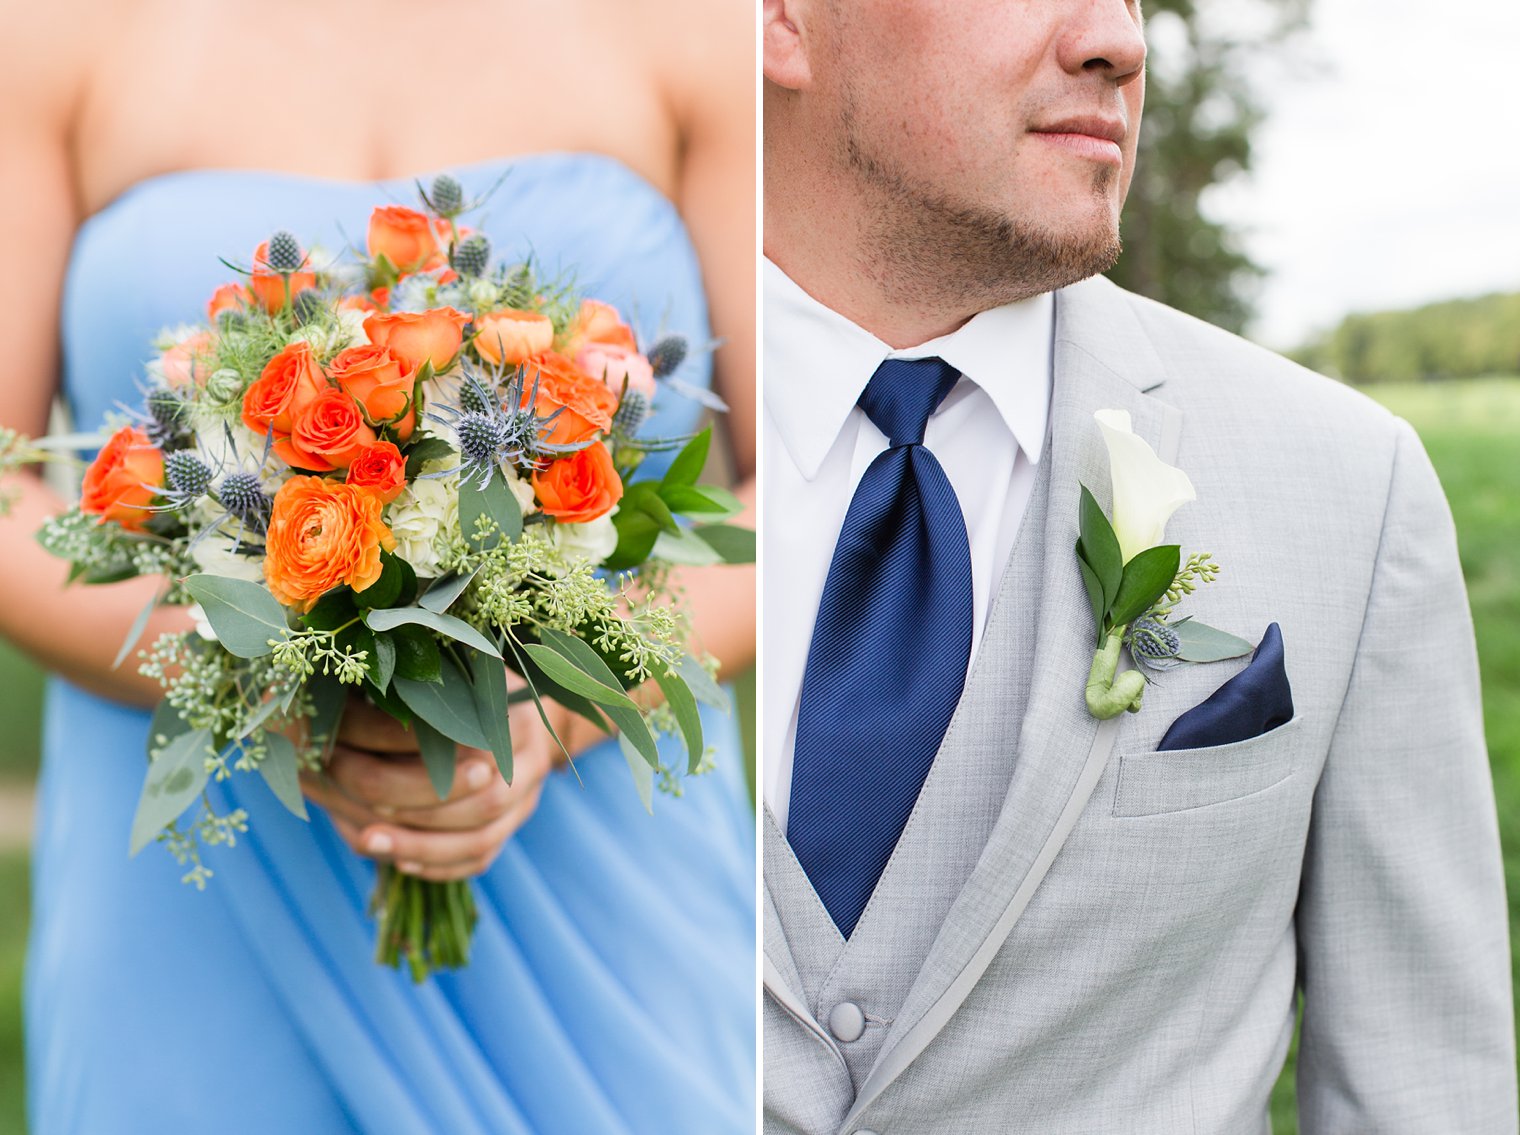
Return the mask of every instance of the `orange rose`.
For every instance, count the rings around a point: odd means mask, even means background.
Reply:
[[[535,407],[538,415],[546,417],[563,407],[544,440],[557,444],[573,444],[587,439],[599,431],[610,430],[612,416],[618,405],[618,398],[604,383],[585,374],[563,356],[553,352],[546,352],[527,361],[524,368],[522,406],[528,405],[536,384],[538,395]]]
[[[285,278],[281,274],[270,269],[267,262],[268,246],[267,240],[258,246],[254,255],[254,267],[247,286],[266,311],[272,314],[282,309],[301,292],[316,287],[316,273],[303,270],[289,274],[289,286],[287,291]]]
[[[311,476],[297,476],[286,482],[275,495],[266,541],[265,578],[273,595],[284,605],[308,611],[323,594],[344,583],[359,593],[375,583],[381,574],[381,549],[394,550],[395,538],[381,518],[382,501],[372,491]]]
[[[214,355],[213,349],[214,339],[210,331],[201,331],[174,345],[162,357],[164,378],[170,388],[177,388],[193,384],[203,384],[209,374]]]
[[[637,351],[637,347],[632,330],[621,319],[615,308],[603,302],[588,299],[583,301],[571,326],[565,353],[573,355],[588,343],[603,343],[621,347],[631,352]]]
[[[361,451],[348,468],[348,476],[343,480],[357,488],[366,489],[379,497],[384,505],[401,496],[401,489],[406,488],[406,457],[401,456],[401,451],[389,442],[377,442]]]
[[[553,342],[553,326],[549,318],[543,314],[513,309],[503,309],[479,316],[476,323],[477,333],[473,343],[481,358],[497,365],[519,365],[531,357],[549,350]]]
[[[409,369],[419,369],[424,362],[431,362],[435,372],[443,371],[459,352],[464,328],[471,316],[449,306],[418,313],[377,313],[365,319],[363,327],[372,344],[386,348]]]
[[[372,425],[394,424],[399,440],[405,441],[411,436],[415,423],[414,392],[416,368],[406,368],[386,347],[366,345],[344,349],[329,363],[328,372],[333,380],[362,406],[367,421]]]
[[[215,324],[219,314],[226,310],[239,311],[254,301],[254,297],[247,287],[237,283],[226,283],[217,288],[208,302],[207,310],[209,322]]]
[[[440,253],[436,231],[430,218],[415,210],[399,206],[383,206],[373,209],[368,230],[368,252],[373,259],[383,255],[403,274],[417,271]]]
[[[150,443],[145,431],[135,427],[126,427],[117,431],[99,452],[83,479],[81,511],[99,516],[99,523],[113,520],[129,531],[140,531],[152,513],[147,507],[157,495],[163,483],[163,455]]]
[[[360,452],[350,465],[346,477],[346,483],[375,493],[383,503],[388,504],[397,498],[405,487],[405,460],[396,445],[388,441],[379,441]]]
[[[559,521],[569,523],[583,523],[605,515],[622,497],[623,487],[606,447],[597,442],[566,457],[551,462],[545,470],[533,473],[532,484],[545,513]]]
[[[275,454],[292,467],[317,472],[325,472],[347,467],[362,450],[376,442],[376,433],[365,421],[363,413],[357,402],[345,391],[329,388],[313,399],[297,417],[290,435],[276,437],[273,447]]]
[[[272,429],[278,434],[290,434],[294,420],[315,398],[331,387],[315,358],[311,343],[298,340],[274,356],[244,394],[242,420],[255,433],[265,435]]]

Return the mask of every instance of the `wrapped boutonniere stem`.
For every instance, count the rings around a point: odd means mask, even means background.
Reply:
[[[1148,669],[1161,670],[1186,663],[1215,661],[1251,653],[1251,643],[1186,617],[1174,618],[1177,606],[1200,583],[1212,582],[1220,568],[1209,553],[1192,554],[1184,564],[1179,545],[1162,543],[1168,521],[1180,506],[1197,498],[1187,474],[1159,459],[1148,443],[1133,432],[1127,411],[1106,409],[1095,414],[1108,450],[1112,485],[1113,514],[1110,520],[1085,484],[1081,491],[1077,556],[1097,627],[1097,645],[1085,692],[1088,710],[1100,720],[1139,710],[1148,678],[1141,670],[1118,672],[1122,649],[1128,646],[1133,657]]]

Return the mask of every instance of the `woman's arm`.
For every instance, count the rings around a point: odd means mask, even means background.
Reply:
[[[755,527],[756,363],[756,26],[754,7],[735,0],[680,0],[653,22],[665,52],[661,75],[677,120],[681,150],[677,204],[689,229],[701,263],[714,332],[724,343],[715,354],[715,385],[731,408],[721,419],[735,466],[736,492],[748,509],[732,523]],[[754,664],[756,573],[752,565],[688,569],[680,575],[689,599],[697,645],[719,657],[725,677]]]
[[[0,424],[35,437],[45,433],[59,369],[58,328],[62,285],[75,230],[80,221],[69,141],[83,47],[75,34],[62,34],[67,15],[45,5],[13,5],[6,36],[0,39],[0,153],[5,155],[5,174],[0,179],[0,339],[5,351],[4,381],[0,381]],[[157,682],[141,677],[131,661],[114,670],[111,665],[136,616],[156,592],[157,581],[142,579],[108,586],[65,586],[68,565],[45,552],[34,538],[43,521],[65,505],[33,470],[12,476],[4,487],[13,498],[8,514],[0,519],[0,544],[4,557],[5,596],[0,605],[0,632],[46,665],[98,694],[139,705],[153,704],[159,693]],[[185,625],[183,611],[160,611],[143,638],[148,642],[159,632]]]

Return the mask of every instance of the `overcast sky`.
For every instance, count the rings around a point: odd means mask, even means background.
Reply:
[[[1249,176],[1217,191],[1206,203],[1212,215],[1238,223],[1248,231],[1248,250],[1269,273],[1260,295],[1254,337],[1276,347],[1289,347],[1353,310],[1372,310],[1520,287],[1520,0],[1312,0],[1312,26],[1295,44],[1293,65],[1267,68],[1268,117],[1255,139],[1255,168]]]

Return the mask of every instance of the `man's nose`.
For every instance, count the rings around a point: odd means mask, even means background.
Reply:
[[[1138,0],[1077,0],[1072,5],[1072,12],[1059,46],[1060,63],[1068,72],[1099,71],[1121,86],[1142,74],[1146,53]]]

